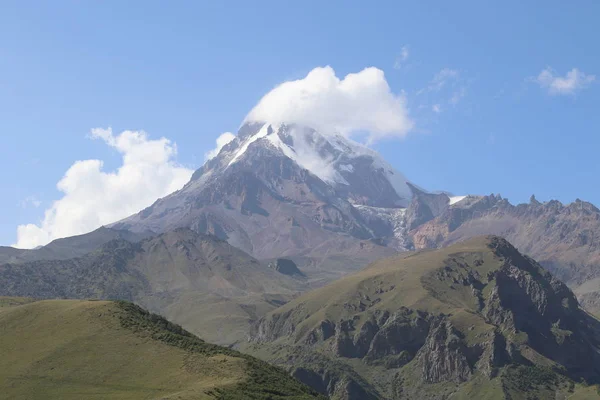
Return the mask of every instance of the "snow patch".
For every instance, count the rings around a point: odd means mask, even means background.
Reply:
[[[385,208],[354,204],[353,206],[358,210],[361,215],[369,219],[378,219],[389,223],[392,229],[394,238],[401,244],[399,248],[406,249],[407,245],[406,241],[408,236],[407,232],[406,219],[405,217],[407,209],[405,208]]]
[[[468,196],[452,196],[450,197],[449,198],[449,205],[452,205],[461,201],[467,197]]]
[[[329,183],[350,185],[335,168],[333,155],[330,157],[320,155],[318,149],[313,148],[299,129],[290,128],[288,132],[293,140],[293,148],[282,141],[279,135],[285,125],[281,124],[274,125],[266,123],[256,134],[246,139],[229,162],[228,167],[239,161],[241,157],[247,150],[250,145],[258,140],[265,139],[274,147],[279,150],[287,157],[294,161],[302,168],[307,170],[325,182]]]
[[[262,138],[268,135],[270,124],[264,124],[260,130],[254,135],[250,137],[244,142],[240,148],[229,162],[228,167],[235,163],[246,151],[248,149],[249,145],[261,138]]]
[[[331,157],[323,156],[306,140],[306,136],[298,129],[294,128],[290,128],[287,133],[293,138],[293,148],[284,143],[279,136],[281,127],[266,137],[275,147],[280,149],[285,155],[294,161],[301,167],[307,170],[325,182],[350,185],[334,167],[335,160],[332,155]]]

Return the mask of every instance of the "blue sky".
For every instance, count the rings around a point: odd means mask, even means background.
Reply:
[[[578,198],[600,204],[598,149],[600,145],[600,63],[597,21],[600,5],[597,1],[561,2],[489,2],[356,2],[352,1],[162,2],[158,1],[52,2],[6,2],[0,4],[0,132],[3,150],[0,165],[2,183],[0,244],[15,244],[18,225],[40,223],[46,210],[63,195],[55,186],[76,160],[103,160],[103,171],[112,172],[124,162],[117,146],[106,146],[110,139],[92,140],[91,128],[112,128],[115,137],[124,130],[145,130],[150,141],[164,137],[177,144],[176,162],[189,169],[199,167],[221,133],[235,130],[260,98],[280,82],[302,78],[315,67],[330,65],[340,78],[372,66],[383,70],[392,93],[404,93],[414,128],[403,138],[385,138],[372,145],[412,181],[427,189],[476,194],[500,193],[514,203],[527,201],[532,192],[541,200],[557,199],[566,203]],[[433,88],[442,78],[445,84],[438,90]]]

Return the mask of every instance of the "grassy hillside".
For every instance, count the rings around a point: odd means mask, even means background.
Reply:
[[[2,398],[19,399],[284,399],[302,400],[319,398],[310,389],[291,378],[282,370],[229,349],[206,343],[175,325],[130,303],[124,302],[66,300],[51,300],[31,302],[26,299],[2,298],[0,304],[0,392]]]
[[[335,399],[344,399],[350,396],[363,399],[517,399],[576,398],[585,392],[588,398],[600,398],[595,387],[583,383],[600,383],[600,322],[581,310],[573,293],[534,261],[522,255],[509,242],[497,237],[480,237],[442,249],[408,253],[375,262],[362,271],[299,297],[268,314],[255,325],[252,334],[255,345],[249,345],[247,350],[263,358],[290,368],[294,376]]]

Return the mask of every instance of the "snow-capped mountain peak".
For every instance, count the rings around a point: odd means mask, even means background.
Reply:
[[[319,257],[337,251],[346,254],[349,250],[381,245],[399,249],[411,248],[408,232],[420,224],[432,219],[449,207],[460,207],[468,200],[442,193],[430,193],[409,182],[375,151],[335,132],[323,132],[303,125],[284,123],[243,124],[235,138],[221,148],[218,154],[196,171],[187,185],[137,214],[115,224],[117,228],[143,232],[162,232],[179,227],[188,227],[199,232],[213,234],[259,258],[312,254]]]
[[[405,177],[388,163],[376,152],[358,143],[335,132],[318,132],[312,128],[296,124],[274,123],[243,125],[235,140],[223,148],[213,163],[213,167],[226,169],[245,159],[248,150],[255,146],[262,146],[292,160],[301,168],[309,172],[337,190],[348,195],[348,200],[360,204],[389,207],[407,207],[412,194]],[[211,173],[207,169],[204,174]]]

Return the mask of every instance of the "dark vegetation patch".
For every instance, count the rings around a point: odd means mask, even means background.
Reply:
[[[507,368],[506,373],[507,378],[521,391],[525,392],[537,389],[540,386],[554,386],[558,383],[559,379],[556,373],[549,367],[532,366],[518,365],[518,366]]]

